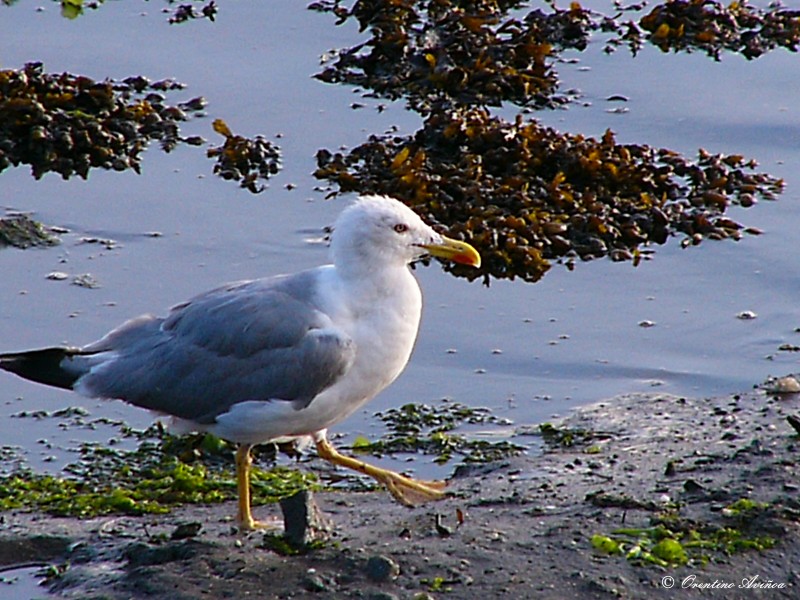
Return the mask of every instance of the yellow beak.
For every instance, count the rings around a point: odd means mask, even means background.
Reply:
[[[442,242],[437,244],[426,244],[422,246],[433,256],[454,262],[460,264],[471,266],[477,268],[481,266],[481,257],[474,247],[467,243],[442,236]]]

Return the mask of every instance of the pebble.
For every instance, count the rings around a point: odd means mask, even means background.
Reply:
[[[764,390],[769,393],[778,394],[800,393],[800,382],[793,376],[786,376],[767,381],[764,385]]]
[[[380,583],[392,581],[398,577],[400,572],[400,568],[397,562],[390,558],[384,555],[376,555],[370,557],[367,561],[365,571],[366,577],[372,581]]]
[[[374,592],[368,596],[368,600],[399,600],[397,595],[386,592],[381,591],[379,592]]]
[[[180,540],[195,537],[199,534],[202,528],[202,524],[199,522],[180,523],[172,532],[170,538],[172,540]]]
[[[303,581],[303,585],[304,589],[310,592],[322,592],[328,590],[327,586],[325,582],[319,575],[315,574],[308,574]]]

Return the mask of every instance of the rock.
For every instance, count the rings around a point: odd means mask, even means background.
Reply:
[[[800,382],[793,376],[789,375],[789,376],[768,379],[763,385],[763,389],[768,393],[775,394],[792,394],[800,392]]]
[[[330,521],[321,511],[314,500],[312,492],[308,490],[303,490],[287,498],[281,500],[280,504],[284,520],[285,536],[289,543],[298,548],[304,547],[315,541],[323,541],[328,539],[332,530],[332,525]]]
[[[380,591],[382,592],[376,592],[372,593],[368,596],[368,600],[399,600],[395,594],[390,593]]]
[[[123,557],[126,558],[130,567],[136,567],[158,565],[178,561],[183,561],[195,557],[203,545],[195,541],[190,540],[179,542],[171,542],[161,546],[151,546],[145,543],[137,542],[130,544],[123,552]]]
[[[175,528],[170,537],[171,540],[180,540],[194,537],[198,535],[202,528],[202,524],[199,522],[188,522],[186,523],[181,523]]]
[[[23,249],[38,246],[51,246],[60,243],[59,239],[51,234],[42,224],[35,221],[25,214],[18,214],[3,218],[0,218],[0,248],[7,246],[12,246]]]
[[[322,592],[327,590],[328,588],[325,582],[318,574],[314,573],[309,573],[303,581],[303,588],[310,592]]]
[[[379,583],[391,581],[397,578],[400,573],[400,568],[397,562],[390,558],[384,555],[377,555],[369,558],[366,565],[365,572],[368,579]]]

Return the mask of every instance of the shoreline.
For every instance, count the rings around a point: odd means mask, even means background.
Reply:
[[[302,555],[280,555],[262,532],[242,536],[231,532],[232,503],[184,506],[166,515],[108,517],[83,520],[18,511],[0,512],[0,568],[36,562],[70,566],[41,590],[57,597],[106,599],[153,598],[168,592],[173,600],[226,597],[422,599],[427,598],[668,598],[685,588],[692,598],[796,598],[800,580],[800,499],[798,495],[800,438],[788,420],[800,411],[798,394],[773,397],[756,391],[718,398],[694,399],[655,394],[622,396],[578,409],[553,423],[543,453],[461,468],[450,482],[448,499],[412,509],[400,507],[384,492],[323,492],[313,495],[318,506],[335,527],[328,541]],[[197,534],[173,540],[176,528],[191,522],[203,525]],[[257,507],[258,514],[279,514],[278,505]],[[660,543],[665,530],[677,541]]]

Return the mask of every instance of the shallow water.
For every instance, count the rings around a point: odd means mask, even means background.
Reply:
[[[620,142],[645,143],[693,154],[699,147],[758,158],[764,170],[786,178],[788,188],[778,202],[762,204],[732,216],[765,231],[762,236],[681,249],[676,239],[639,267],[602,261],[579,264],[574,273],[556,265],[539,283],[493,282],[490,288],[449,277],[436,266],[417,270],[426,296],[426,311],[416,351],[405,374],[362,412],[335,429],[349,435],[376,433],[375,411],[407,402],[433,402],[445,396],[470,406],[488,406],[519,424],[541,422],[572,407],[627,392],[651,390],[698,396],[744,391],[771,375],[797,370],[797,355],[777,351],[781,343],[799,344],[796,263],[800,137],[800,64],[796,56],[780,50],[752,62],[727,54],[719,64],[699,55],[675,56],[646,48],[636,60],[621,51],[608,58],[597,43],[574,64],[560,66],[564,88],[581,88],[586,104],[536,116],[563,131],[598,136],[611,127]],[[65,343],[82,344],[95,339],[123,320],[144,312],[156,312],[221,282],[301,269],[327,260],[325,245],[313,241],[350,199],[324,200],[312,176],[316,149],[354,145],[397,124],[402,134],[416,130],[419,119],[391,103],[383,113],[349,89],[313,81],[323,51],[352,45],[359,38],[352,27],[333,27],[333,18],[304,10],[304,2],[283,1],[225,3],[215,24],[201,21],[170,27],[156,2],[108,3],[73,22],[60,18],[55,3],[38,12],[30,2],[0,9],[0,66],[11,69],[39,59],[49,72],[67,71],[100,79],[141,74],[155,80],[171,76],[189,87],[171,100],[206,97],[209,117],[184,125],[184,134],[201,134],[217,145],[221,140],[211,129],[211,119],[222,116],[236,134],[282,134],[283,170],[258,197],[214,176],[202,149],[180,148],[167,156],[154,147],[145,154],[142,175],[94,171],[87,182],[48,175],[36,183],[24,167],[0,174],[0,207],[33,212],[40,221],[69,228],[62,245],[48,250],[0,251],[0,351]],[[2,375],[0,393],[0,446],[19,446],[30,451],[29,461],[37,468],[53,468],[67,460],[56,451],[77,441],[104,441],[114,432],[81,428],[59,429],[58,420],[10,419],[11,413],[83,405],[93,417],[107,416],[145,427],[152,416],[118,403],[98,403]],[[101,287],[88,289],[45,278],[51,271],[94,275]],[[621,105],[604,100],[615,93],[629,97],[624,115],[607,112]],[[83,236],[115,239],[117,248],[79,242]],[[754,321],[735,318],[746,309],[758,314]],[[348,106],[357,100],[368,105],[356,111]]]
[[[45,600],[49,598],[54,598],[57,596],[51,595],[40,583],[45,579],[41,574],[42,566],[28,566],[0,571],[0,597],[6,600]]]

